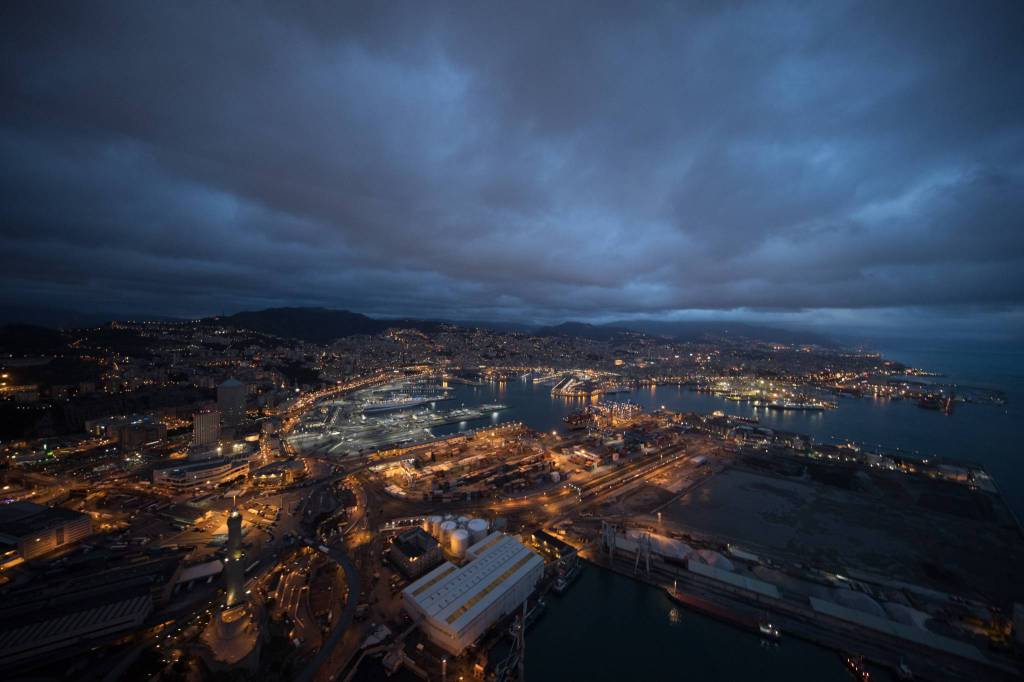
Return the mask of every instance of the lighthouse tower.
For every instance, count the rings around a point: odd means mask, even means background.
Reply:
[[[229,608],[237,605],[245,601],[244,584],[244,552],[242,548],[242,517],[240,512],[233,507],[227,519],[228,535],[224,565],[226,596],[225,606]]]
[[[242,546],[242,515],[233,504],[227,520],[228,538],[224,560],[225,600],[223,606],[206,628],[201,638],[203,657],[212,670],[221,671],[234,670],[241,667],[253,672],[258,668],[260,644],[259,619],[253,616],[262,612],[259,600],[248,602],[245,590],[245,556]]]

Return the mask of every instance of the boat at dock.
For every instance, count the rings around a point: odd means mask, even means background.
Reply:
[[[450,400],[447,395],[442,395],[438,396],[410,396],[398,397],[391,399],[366,402],[361,409],[364,414],[372,414],[384,412],[400,410],[435,402]]]
[[[819,402],[799,401],[773,401],[766,405],[767,409],[785,411],[823,411],[828,405]]]
[[[781,630],[768,618],[768,614],[766,613],[764,618],[758,623],[758,629],[761,635],[766,639],[772,641],[777,641],[781,639]]]
[[[529,628],[543,613],[546,607],[546,602],[540,597],[531,609],[529,608],[525,616],[525,628]],[[515,621],[510,624],[508,632],[509,637],[516,638],[519,623]]]
[[[552,590],[559,595],[564,594],[573,581],[579,576],[582,570],[581,564],[577,561],[567,570],[556,578],[552,586]]]
[[[666,592],[669,598],[683,606],[731,625],[750,631],[760,631],[760,622],[756,619],[723,607],[707,599],[673,589],[667,589]]]
[[[864,659],[863,655],[858,655],[847,653],[842,654],[846,668],[855,678],[861,682],[870,682],[871,676],[870,672],[866,670]]]

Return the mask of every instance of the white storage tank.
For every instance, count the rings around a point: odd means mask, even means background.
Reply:
[[[466,528],[469,521],[469,517],[463,516],[459,516],[457,520],[457,524],[459,528]]]
[[[468,531],[464,529],[456,529],[451,533],[450,550],[456,556],[461,558],[465,556],[466,551],[470,543],[470,536]]]
[[[436,539],[440,538],[441,531],[440,527],[443,521],[442,517],[439,515],[433,515],[429,517],[429,524],[430,528],[429,533]]]
[[[557,471],[552,471],[550,475],[551,477],[552,482],[556,483],[560,482],[560,473]]]
[[[445,521],[440,524],[440,534],[439,539],[442,545],[446,545],[450,543],[451,536],[457,527],[454,521]]]
[[[469,519],[467,526],[472,544],[476,544],[485,538],[488,533],[488,524],[486,520],[477,518]]]

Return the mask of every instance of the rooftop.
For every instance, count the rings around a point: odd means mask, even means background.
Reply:
[[[438,542],[419,527],[408,530],[396,537],[393,544],[404,556],[412,558],[421,556],[433,550],[438,546]]]
[[[405,599],[413,601],[431,618],[445,623],[447,627],[457,631],[461,629],[502,594],[507,586],[514,585],[521,576],[535,567],[543,564],[543,559],[511,536],[502,536],[495,539],[470,562],[461,568],[457,568],[449,562],[443,564],[406,588],[403,595]]]
[[[224,466],[230,464],[235,460],[223,457],[199,461],[187,462],[157,469],[160,471],[200,471]]]
[[[18,502],[0,506],[0,534],[16,538],[25,536],[86,516],[79,512],[58,507],[50,507],[29,502]]]

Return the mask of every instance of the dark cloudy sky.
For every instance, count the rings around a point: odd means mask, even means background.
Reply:
[[[0,11],[2,291],[5,304],[189,316],[281,305],[327,305],[374,314],[529,320],[718,316],[771,320],[1002,331],[1024,328],[1024,4],[1018,2],[690,3],[337,3],[124,2],[8,3]]]

